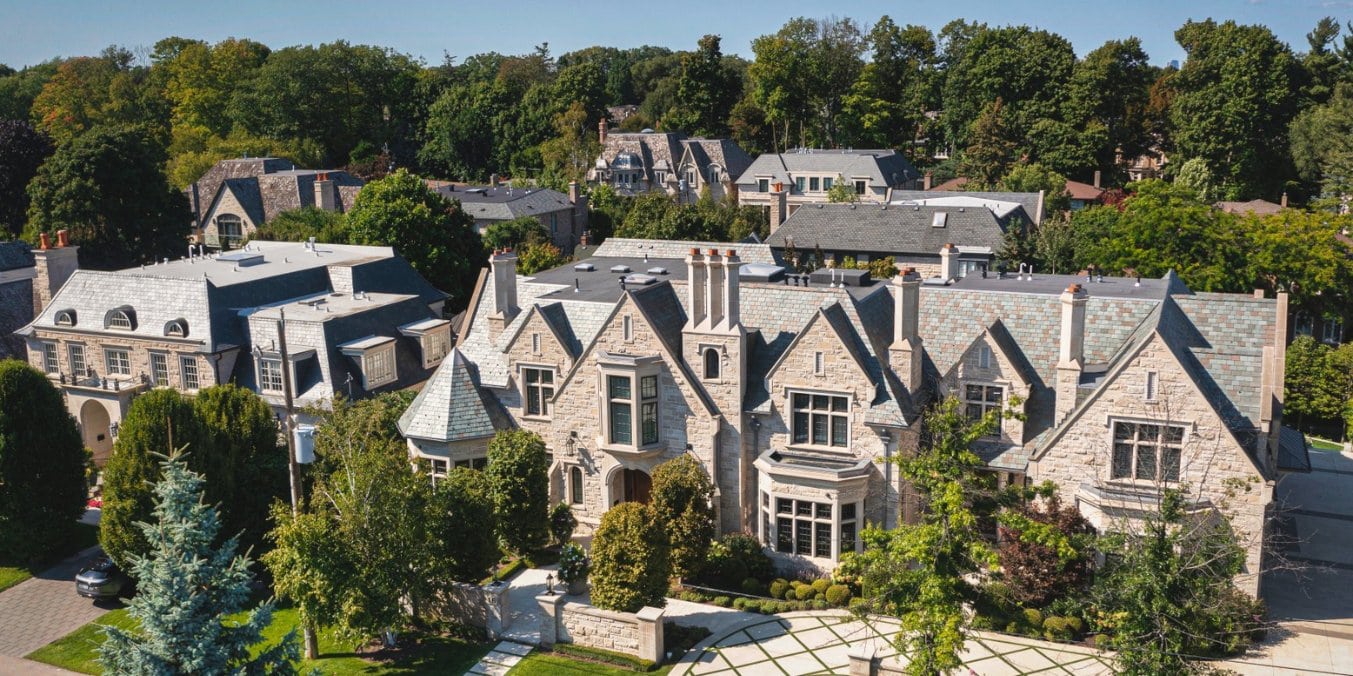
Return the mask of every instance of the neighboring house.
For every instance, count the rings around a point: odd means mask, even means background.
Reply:
[[[1248,201],[1221,201],[1214,204],[1215,208],[1230,214],[1264,216],[1280,213],[1287,208],[1287,196],[1284,192],[1279,203],[1275,203],[1262,199],[1256,199]]]
[[[297,169],[288,161],[275,158],[248,158],[221,160],[200,179],[186,190],[194,220],[193,225],[202,242],[212,249],[235,249],[259,227],[282,212],[310,206],[340,212],[350,209],[364,182],[342,170],[319,170]]]
[[[989,210],[999,219],[1008,224],[1020,219],[1027,224],[1040,225],[1046,215],[1044,192],[977,192],[973,191],[936,193],[936,191],[914,190],[894,190],[890,204],[906,206],[915,205],[941,207],[980,207]]]
[[[551,242],[566,254],[570,254],[588,228],[588,197],[582,194],[577,183],[571,183],[567,195],[554,190],[543,188],[517,188],[499,185],[479,186],[440,182],[429,186],[440,195],[460,202],[464,211],[474,219],[478,232],[482,235],[488,226],[524,217],[536,218],[551,234]]]
[[[63,390],[69,411],[79,424],[86,444],[100,465],[108,459],[117,428],[134,397],[152,387],[172,387],[190,394],[203,387],[233,381],[257,392],[278,411],[284,406],[283,378],[277,321],[285,311],[286,345],[296,407],[327,406],[337,392],[354,398],[410,386],[427,378],[450,348],[449,322],[441,318],[445,294],[432,287],[389,247],[256,241],[241,250],[116,271],[74,270],[33,321],[17,332],[26,340],[30,364],[44,371]],[[50,274],[39,255],[37,278]],[[75,246],[50,250],[69,251],[73,262]]]
[[[630,195],[661,191],[686,201],[695,201],[706,189],[716,201],[737,190],[733,182],[752,162],[752,158],[731,139],[688,138],[682,134],[672,132],[608,133],[608,122],[603,118],[599,124],[599,139],[603,150],[586,178],[590,183],[610,185],[622,194]]]
[[[29,322],[44,301],[37,287],[35,260],[36,256],[28,244],[20,241],[0,242],[0,338],[0,359],[14,358],[27,360],[25,341],[12,333]],[[48,235],[42,234],[42,250],[50,249]],[[64,230],[60,239],[64,243],[65,235]],[[65,280],[57,280],[57,286]]]
[[[767,207],[772,228],[781,223],[803,204],[828,203],[828,193],[837,182],[845,182],[861,203],[888,203],[893,190],[911,190],[920,186],[921,175],[905,157],[893,150],[836,149],[828,150],[798,148],[785,153],[769,153],[761,155],[737,179],[739,204]]]
[[[1100,172],[1096,171],[1094,185],[1071,180],[1067,180],[1065,184],[1065,190],[1069,200],[1069,207],[1071,211],[1078,211],[1087,207],[1102,203],[1106,191],[1098,185]],[[970,179],[963,177],[957,177],[932,187],[924,188],[928,191],[939,192],[963,192]],[[1021,193],[974,193],[968,192],[967,194],[1000,194],[1013,195]],[[929,184],[929,175],[925,182]]]
[[[1248,545],[1242,588],[1257,593],[1266,521],[1279,471],[1309,469],[1303,437],[1281,426],[1286,298],[1191,292],[1172,274],[1160,280],[1109,279],[1083,286],[1075,276],[962,277],[952,255],[938,277],[924,282],[914,271],[884,283],[838,286],[785,273],[770,246],[610,239],[585,260],[530,276],[518,276],[514,254],[497,254],[477,285],[457,347],[399,421],[412,461],[438,476],[453,466],[483,464],[492,430],[512,425],[540,433],[551,455],[551,500],[566,500],[586,531],[615,503],[648,500],[654,468],[684,453],[699,459],[716,486],[715,508],[720,532],[754,532],[783,569],[829,571],[845,552],[859,551],[865,526],[891,527],[918,516],[891,458],[918,448],[922,409],[936,396],[960,397],[970,415],[1008,406],[1020,413],[976,449],[1001,484],[1055,480],[1067,504],[1076,504],[1099,529],[1110,530],[1154,507],[1161,487],[1189,484],[1205,510],[1241,481],[1233,526]],[[499,408],[510,420],[494,422]]]
[[[1026,227],[1022,208],[999,212],[979,204],[946,206],[895,203],[891,205],[859,204],[820,204],[803,206],[771,233],[766,242],[784,258],[791,247],[801,262],[821,249],[825,260],[811,261],[814,267],[840,262],[847,256],[861,264],[891,255],[899,269],[914,268],[925,277],[940,275],[942,261],[940,251],[945,250],[956,256],[959,276],[975,271],[994,269],[994,260],[1003,245],[1005,233],[1011,227],[1021,230]]]

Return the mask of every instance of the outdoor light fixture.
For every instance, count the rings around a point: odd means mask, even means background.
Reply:
[[[110,434],[113,439],[118,438],[119,428],[119,423],[115,422],[110,425]]]
[[[577,441],[577,431],[574,429],[566,440],[567,455],[571,457],[575,455],[575,448]]]
[[[555,595],[554,586],[554,577],[552,574],[548,574],[546,578],[546,594],[550,596]]]

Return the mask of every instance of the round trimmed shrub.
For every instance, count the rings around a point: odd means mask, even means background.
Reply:
[[[721,607],[729,607],[731,604],[731,598],[727,596],[716,596],[712,601],[714,605]]]
[[[1065,618],[1068,628],[1074,636],[1083,633],[1084,629],[1084,622],[1078,617],[1071,616]]]
[[[635,612],[646,606],[663,607],[671,571],[667,535],[664,525],[649,507],[640,503],[626,502],[609,509],[603,516],[592,543],[592,603],[598,607],[624,612]]]
[[[760,604],[760,611],[764,614],[775,614],[782,602],[770,601],[762,601]]]
[[[847,608],[852,612],[864,612],[868,607],[869,602],[866,598],[860,597],[854,597],[849,600]]]
[[[1065,641],[1071,639],[1071,634],[1065,617],[1053,616],[1046,619],[1043,624],[1044,636],[1047,640],[1056,641]]]
[[[845,585],[831,585],[827,590],[825,594],[826,601],[832,606],[837,607],[845,606],[851,599],[852,595],[849,587]]]
[[[760,581],[752,577],[748,577],[743,579],[739,589],[745,594],[753,596],[758,596],[765,592],[765,585]]]
[[[788,582],[782,579],[778,579],[769,584],[769,593],[772,598],[777,599],[781,599],[785,598],[786,592],[790,590],[791,588]]]
[[[813,597],[815,592],[811,585],[802,584],[795,588],[795,598],[799,600],[807,600]]]
[[[1043,618],[1041,613],[1039,610],[1030,608],[1023,611],[1023,618],[1025,623],[1029,626],[1036,629],[1042,628],[1043,624]]]
[[[811,586],[816,593],[825,593],[831,584],[830,579],[822,578],[811,581]]]
[[[812,609],[817,610],[825,610],[829,608],[828,603],[824,600],[815,600],[811,602]]]
[[[733,600],[732,607],[737,610],[744,610],[747,605],[748,599],[743,597],[738,597]]]

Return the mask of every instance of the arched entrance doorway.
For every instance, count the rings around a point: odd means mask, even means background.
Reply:
[[[642,470],[624,468],[620,468],[611,473],[610,492],[613,506],[622,502],[633,502],[648,503],[650,499],[651,487],[651,476]]]
[[[102,467],[111,455],[113,444],[110,428],[110,417],[105,407],[97,401],[90,399],[81,406],[79,419],[84,445],[92,452],[95,463]]]

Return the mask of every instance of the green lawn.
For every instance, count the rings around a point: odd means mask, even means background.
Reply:
[[[508,672],[509,676],[542,676],[583,674],[609,676],[633,676],[639,672],[594,662],[574,659],[557,654],[533,652],[528,655]],[[661,676],[671,671],[673,665],[665,665],[649,673]]]
[[[1311,445],[1312,449],[1320,451],[1333,451],[1337,452],[1342,450],[1342,444],[1314,437],[1309,437],[1309,441]]]
[[[414,648],[401,651],[399,655],[388,661],[369,660],[353,654],[347,647],[339,646],[321,636],[320,659],[302,662],[302,672],[317,668],[321,673],[342,675],[357,674],[462,674],[479,661],[491,648],[491,644],[478,644],[445,637],[426,637]],[[87,674],[101,674],[101,668],[98,662],[98,647],[104,638],[99,624],[111,624],[125,628],[133,622],[125,609],[108,612],[96,622],[84,626],[67,636],[28,655],[29,659]],[[279,609],[264,634],[264,645],[274,644],[297,624],[297,612],[293,609]]]
[[[45,561],[41,563],[32,565],[19,565],[0,557],[0,592],[24,581],[46,568],[70,555],[97,544],[98,530],[96,526],[84,524],[77,524],[77,528],[73,533],[72,539]]]

